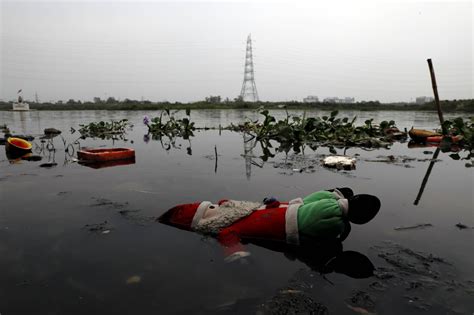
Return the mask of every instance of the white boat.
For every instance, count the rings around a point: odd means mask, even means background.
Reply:
[[[18,95],[18,101],[15,103],[13,103],[13,107],[12,110],[15,111],[28,111],[30,110],[29,105],[28,103],[23,102],[23,99],[20,93],[22,92],[22,89],[21,89],[16,93],[20,95]]]
[[[29,105],[28,103],[22,102],[16,102],[18,103],[13,103],[13,111],[28,111],[30,110]]]

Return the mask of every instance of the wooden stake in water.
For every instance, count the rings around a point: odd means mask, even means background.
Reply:
[[[443,113],[442,113],[438,95],[436,79],[433,66],[431,59],[427,59],[429,67],[434,95],[441,127],[444,135],[447,133],[443,124],[444,122]],[[417,196],[414,202],[414,205],[418,205],[432,170],[432,169],[440,151],[440,148],[438,147],[433,155],[433,156],[428,168]]]
[[[218,157],[216,144],[214,149],[215,153],[215,174],[217,171],[217,165]]]
[[[446,131],[443,125],[444,121],[443,114],[441,110],[441,108],[439,98],[437,87],[436,79],[433,65],[431,59],[427,59],[427,60],[429,67],[431,78],[432,86],[434,94],[435,101],[437,108],[439,118],[442,129],[443,130],[443,134],[446,134]]]
[[[440,150],[439,146],[435,151],[432,158],[426,173],[424,177],[420,188],[417,196],[414,202],[414,205],[418,205],[419,202],[423,193],[434,165],[436,161],[440,151]]]

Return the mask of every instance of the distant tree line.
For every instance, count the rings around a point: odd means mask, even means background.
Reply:
[[[429,102],[422,105],[410,103],[381,103],[378,101],[365,101],[353,103],[331,103],[327,102],[307,103],[296,101],[272,102],[244,102],[240,96],[232,100],[228,98],[222,100],[221,96],[212,96],[212,95],[201,101],[187,103],[175,102],[155,102],[147,100],[136,100],[130,99],[118,100],[113,97],[109,97],[105,100],[95,96],[92,101],[83,101],[71,99],[66,101],[48,102],[38,102],[26,101],[30,106],[31,109],[44,110],[157,110],[169,108],[184,109],[184,108],[197,109],[255,109],[261,107],[272,109],[284,108],[293,109],[308,109],[312,108],[324,110],[413,110],[432,111],[436,110],[434,102]],[[457,111],[474,112],[474,99],[467,99],[465,100],[451,100],[441,101],[441,104],[443,112],[452,112]],[[8,110],[12,108],[12,102],[4,102],[0,101],[0,110]]]

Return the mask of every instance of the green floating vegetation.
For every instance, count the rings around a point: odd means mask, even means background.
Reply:
[[[399,131],[394,120],[383,121],[378,124],[374,123],[373,119],[369,119],[360,125],[355,125],[356,117],[339,117],[338,110],[331,112],[329,116],[315,117],[307,117],[305,112],[302,117],[288,114],[284,119],[278,120],[265,109],[259,113],[264,117],[263,120],[249,121],[237,125],[233,124],[219,129],[245,133],[250,135],[250,140],[255,139],[255,143],[261,145],[263,155],[261,157],[265,162],[269,157],[274,157],[277,152],[288,152],[292,150],[296,153],[301,152],[308,145],[313,151],[320,147],[328,147],[331,153],[337,154],[336,148],[360,147],[365,148],[388,148],[396,141],[407,139],[407,133]],[[159,140],[163,142],[163,137],[169,138],[168,144],[163,146],[168,149],[175,146],[175,139],[179,137],[189,140],[193,135],[193,131],[201,129],[218,129],[216,128],[197,128],[190,118],[190,110],[186,109],[187,117],[180,119],[175,118],[174,114],[180,110],[172,112],[166,108],[159,116],[151,119],[144,117],[144,124],[148,126],[149,134],[144,137],[148,142],[150,133],[154,140]],[[445,137],[440,145],[441,149],[446,152],[456,152],[449,156],[456,160],[471,160],[474,156],[473,150],[474,144],[474,127],[473,120],[465,120],[461,118],[446,120],[444,126],[450,136],[461,136],[461,141],[453,143],[452,137]],[[466,164],[467,168],[473,166],[472,162]],[[279,146],[272,150],[276,142]],[[463,154],[464,150],[468,154]]]
[[[461,117],[456,118],[451,120],[445,120],[443,124],[442,129],[447,130],[448,136],[462,136],[462,138],[459,142],[464,146],[472,148],[474,147],[474,117],[472,117],[468,120]],[[450,137],[443,139],[449,141]]]
[[[315,149],[319,146],[326,146],[351,147],[355,146],[372,148],[387,147],[396,140],[406,137],[406,133],[402,133],[397,129],[393,120],[389,121],[383,121],[379,124],[374,124],[372,119],[366,120],[364,125],[358,126],[354,124],[356,117],[351,118],[345,117],[342,118],[338,117],[338,111],[333,111],[329,116],[315,117],[306,117],[306,112],[302,117],[287,115],[285,119],[277,121],[274,116],[270,115],[267,109],[260,112],[264,117],[263,122],[247,122],[237,125],[232,125],[226,128],[230,130],[247,132],[255,136],[257,141],[262,141],[275,140],[285,147],[297,147],[307,143],[311,148]]]
[[[194,135],[192,132],[196,130],[195,123],[190,121],[190,117],[191,109],[185,109],[187,117],[180,119],[176,119],[175,114],[181,110],[176,110],[172,112],[168,109],[164,109],[166,110],[161,111],[159,116],[150,119],[149,117],[145,116],[143,122],[148,128],[149,132],[152,136],[153,139],[160,139],[164,136],[169,137],[167,138],[181,137],[185,139],[188,139]]]
[[[447,131],[447,136],[443,138],[440,144],[441,151],[446,152],[453,151],[453,148],[457,148],[457,152],[448,155],[455,160],[470,160],[464,165],[467,167],[474,167],[474,117],[470,117],[470,119],[464,119],[460,117],[450,120],[445,120],[443,124],[443,129]],[[454,144],[452,136],[457,136],[461,139]]]
[[[92,122],[88,124],[79,124],[80,127],[78,131],[83,139],[90,137],[90,138],[94,138],[119,140],[127,140],[125,137],[127,129],[129,129],[134,126],[130,124],[127,119],[122,119],[118,121],[112,120],[110,122],[104,121],[96,122]],[[72,129],[73,133],[75,131]]]

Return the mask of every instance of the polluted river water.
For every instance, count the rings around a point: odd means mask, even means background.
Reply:
[[[320,166],[322,157],[330,154],[328,148],[305,149],[304,154],[278,153],[264,162],[259,146],[247,148],[242,133],[215,130],[197,131],[189,140],[159,141],[146,136],[147,129],[142,122],[143,116],[155,117],[159,112],[129,111],[52,111],[0,112],[0,124],[6,124],[13,134],[33,134],[33,155],[41,156],[41,160],[8,159],[2,145],[0,154],[0,314],[254,314],[303,312],[315,314],[472,314],[474,310],[474,227],[473,173],[464,160],[456,160],[441,152],[420,195],[420,188],[436,148],[408,148],[407,142],[396,142],[388,149],[348,148],[345,153],[356,158],[356,169],[349,171],[330,170]],[[244,245],[250,256],[231,263],[225,262],[222,248],[216,240],[159,223],[155,219],[177,204],[208,200],[214,202],[224,198],[258,201],[271,196],[283,201],[306,196],[313,192],[336,187],[350,187],[356,192],[376,195],[383,205],[375,219],[364,225],[353,225],[349,238],[329,249],[319,248],[290,249],[251,243]],[[76,162],[78,147],[129,147],[135,150],[137,159],[132,163],[95,169]],[[435,112],[369,112],[345,111],[340,114],[349,117],[357,115],[359,123],[371,117],[376,122],[393,119],[401,130],[411,127],[433,129],[439,125]],[[123,140],[79,139],[78,133],[70,129],[89,122],[125,118],[134,125]],[[352,272],[331,272],[322,256],[332,257],[332,252],[357,252],[366,257],[375,267],[374,275],[367,278],[350,276]],[[226,110],[201,110],[190,113],[198,127],[214,127],[262,117],[252,111]],[[61,130],[61,136],[41,142],[40,135],[49,127]],[[357,269],[361,263],[345,255],[344,265]],[[322,115],[328,112],[308,111],[306,115]],[[285,111],[270,111],[283,118]]]

